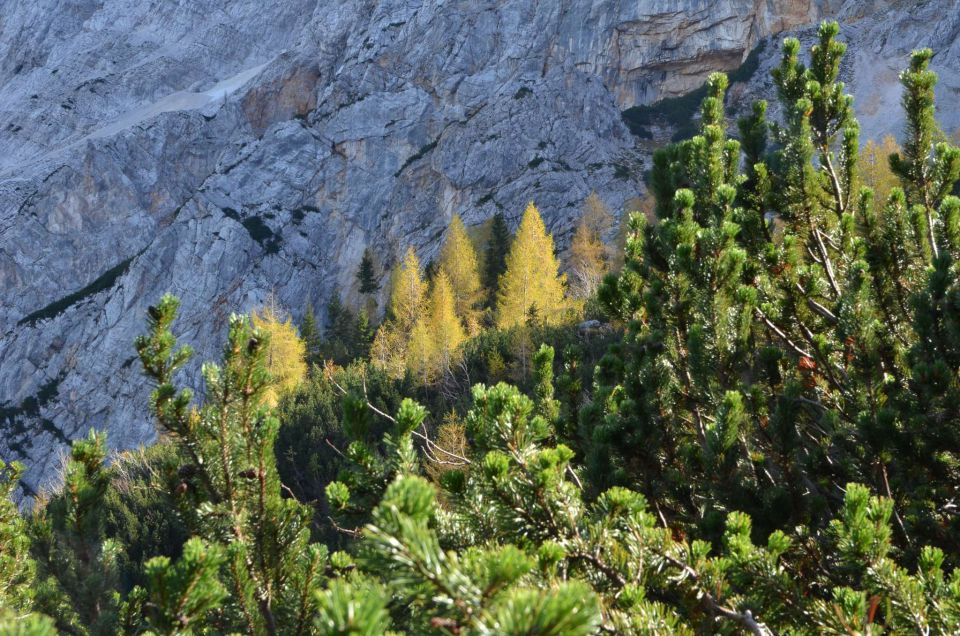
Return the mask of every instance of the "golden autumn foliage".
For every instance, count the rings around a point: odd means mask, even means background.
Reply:
[[[870,139],[861,150],[860,163],[860,175],[864,186],[870,187],[874,192],[875,200],[881,203],[885,203],[892,189],[900,185],[899,180],[890,168],[889,155],[901,153],[900,147],[893,135],[887,135],[878,143]]]
[[[277,406],[280,396],[295,389],[302,381],[307,374],[306,355],[306,344],[300,337],[297,330],[289,316],[284,320],[272,300],[269,304],[253,312],[251,318],[254,327],[268,335],[269,341],[266,359],[267,369],[273,380],[266,394],[266,402],[271,406]]]
[[[426,383],[449,372],[456,360],[457,350],[465,337],[463,328],[456,314],[453,290],[446,274],[442,269],[436,276],[431,285],[427,311],[418,320],[411,334],[407,356],[408,369]]]
[[[406,367],[421,383],[426,384],[431,383],[433,376],[434,344],[427,320],[421,319],[415,323],[406,348]]]
[[[421,277],[420,263],[414,250],[409,247],[400,266],[394,273],[389,309],[392,316],[401,332],[409,332],[413,327],[421,313],[426,291],[426,285]]]
[[[406,354],[407,344],[405,336],[397,329],[391,320],[382,324],[377,330],[372,343],[370,353],[370,358],[373,365],[381,369],[393,378],[402,378],[406,368]]]
[[[410,349],[412,340],[425,307],[427,286],[421,275],[419,260],[412,247],[407,249],[403,260],[392,275],[391,294],[389,302],[389,317],[378,329],[372,342],[370,355],[374,365],[382,369],[394,378],[401,378],[408,368],[412,368],[409,360],[415,353]],[[422,352],[428,345],[423,339],[422,334],[417,334],[420,340],[416,343]]]
[[[591,193],[584,202],[584,213],[577,227],[571,244],[569,261],[570,273],[570,287],[573,297],[580,299],[590,298],[596,291],[604,276],[610,271],[613,249],[603,243],[603,236],[613,228],[614,220],[607,207],[596,193]]]
[[[480,299],[481,291],[480,273],[477,254],[465,227],[459,215],[454,215],[440,253],[440,270],[448,276],[453,295],[456,314],[466,325],[475,322],[476,307]]]
[[[533,316],[546,323],[558,323],[570,307],[565,295],[565,276],[559,274],[559,263],[555,255],[553,237],[547,233],[542,218],[532,201],[527,207],[506,259],[506,272],[500,277],[496,309],[496,325],[502,329],[525,324]]]
[[[444,372],[450,369],[456,358],[456,351],[465,338],[464,330],[455,311],[455,298],[454,289],[445,272],[441,271],[435,278],[432,284],[429,303],[429,316],[430,330],[433,336],[435,344],[435,365],[439,371]]]
[[[595,292],[607,270],[607,265],[604,256],[604,247],[597,236],[592,232],[586,224],[580,223],[576,230],[572,241],[570,255],[570,287],[572,295],[576,298],[585,299],[590,297]]]

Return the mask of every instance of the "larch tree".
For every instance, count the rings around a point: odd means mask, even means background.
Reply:
[[[303,380],[307,372],[306,357],[307,351],[305,342],[299,335],[289,316],[284,320],[273,301],[253,313],[251,319],[254,327],[269,335],[269,344],[266,354],[266,365],[272,381],[266,392],[266,402],[275,407],[281,395],[294,390]]]
[[[869,139],[860,151],[860,178],[862,185],[870,188],[874,193],[875,200],[885,202],[893,188],[900,185],[890,166],[890,156],[900,153],[901,149],[894,136],[887,134],[878,142]]]
[[[413,248],[409,247],[399,268],[394,272],[389,307],[390,317],[402,332],[409,333],[422,313],[427,287],[422,278],[420,263]]]
[[[577,227],[570,247],[569,264],[570,289],[574,297],[583,300],[593,296],[603,278],[610,270],[614,250],[605,244],[603,238],[614,225],[614,220],[608,209],[595,192],[587,197],[584,204],[584,213]]]
[[[434,365],[439,374],[449,374],[456,360],[457,350],[465,336],[463,327],[456,313],[456,294],[455,289],[445,272],[441,270],[432,282],[429,303],[429,313],[430,329],[435,342]]]
[[[506,259],[506,270],[500,278],[496,310],[496,323],[499,328],[506,328],[526,324],[532,315],[546,323],[555,323],[562,319],[569,305],[565,295],[565,276],[559,273],[559,263],[555,255],[553,239],[547,232],[538,210],[531,201],[527,207]]]
[[[430,329],[430,322],[426,317],[422,317],[415,323],[405,347],[405,360],[406,368],[421,384],[426,385],[431,383],[435,377],[435,367],[437,344]]]
[[[380,325],[374,335],[370,348],[370,359],[372,364],[383,371],[391,378],[402,378],[407,368],[407,354],[408,336],[396,329],[391,322],[387,321]]]
[[[406,252],[403,260],[392,276],[391,294],[388,309],[388,318],[379,327],[372,341],[371,352],[374,363],[395,378],[401,377],[409,366],[408,349],[416,327],[423,316],[426,300],[427,286],[422,277],[420,262],[411,246]],[[426,344],[421,342],[421,350],[421,354]]]
[[[463,223],[458,214],[454,215],[448,230],[447,236],[441,249],[439,270],[447,276],[453,294],[456,314],[473,333],[477,324],[476,309],[480,300],[481,284],[477,255]]]
[[[431,283],[426,311],[418,320],[411,334],[408,349],[408,369],[424,383],[431,382],[450,373],[456,360],[457,350],[465,338],[463,327],[455,311],[455,296],[449,280],[445,272],[441,269]]]

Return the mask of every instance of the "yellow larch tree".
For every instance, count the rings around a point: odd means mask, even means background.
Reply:
[[[458,348],[465,338],[464,330],[455,310],[455,293],[452,285],[446,273],[441,270],[434,279],[431,286],[430,301],[430,312],[429,316],[431,332],[435,341],[435,367],[441,373],[448,373],[456,360]]]
[[[377,330],[371,348],[371,358],[374,364],[395,378],[401,378],[409,366],[409,356],[414,355],[410,348],[415,329],[424,312],[426,297],[426,285],[421,275],[419,259],[411,246],[406,252],[403,260],[392,274],[388,317]],[[424,341],[416,344],[423,349]]]
[[[478,324],[476,316],[476,307],[480,299],[481,287],[478,259],[474,246],[459,215],[454,215],[448,230],[440,255],[440,269],[448,278],[452,290],[456,314],[468,328]]]
[[[607,207],[594,191],[586,199],[584,205],[584,213],[577,227],[571,244],[569,261],[571,294],[576,298],[584,300],[589,298],[594,294],[605,274],[609,272],[613,253],[612,247],[604,244],[603,237],[614,226],[614,220]]]
[[[420,263],[413,248],[409,247],[399,268],[394,272],[390,302],[389,306],[391,318],[395,321],[402,332],[408,333],[413,327],[421,314],[426,290],[426,285],[422,279]]]
[[[404,335],[397,329],[392,321],[386,321],[377,329],[371,345],[370,356],[371,361],[374,366],[383,370],[390,377],[397,379],[402,378],[406,369],[406,361],[407,343]]]
[[[455,310],[454,296],[450,282],[445,272],[441,270],[437,274],[431,284],[427,311],[417,321],[412,331],[407,352],[408,369],[426,383],[451,372],[453,365],[456,361],[459,347],[465,337],[463,328]]]
[[[496,322],[498,327],[503,328],[526,324],[529,318],[534,315],[547,324],[561,321],[570,305],[565,296],[565,276],[559,273],[559,264],[554,252],[553,237],[547,233],[541,217],[532,201],[527,207],[506,259],[506,270],[500,278],[497,297]]]
[[[289,316],[284,320],[280,311],[272,299],[268,304],[253,312],[251,318],[253,326],[267,335],[269,339],[266,360],[267,369],[273,381],[266,394],[266,402],[271,406],[276,406],[281,396],[295,389],[303,380],[307,374],[306,355],[306,344],[300,337],[297,330]]]
[[[875,199],[879,204],[884,205],[892,189],[901,185],[890,167],[889,158],[890,154],[899,154],[902,150],[893,135],[887,135],[878,143],[871,139],[866,143],[861,151],[860,162],[860,175],[864,186],[870,187],[874,191]]]
[[[436,355],[433,334],[431,334],[429,322],[425,317],[421,317],[415,324],[410,335],[409,343],[406,348],[406,368],[424,384],[428,384],[432,381],[435,371],[434,363]]]

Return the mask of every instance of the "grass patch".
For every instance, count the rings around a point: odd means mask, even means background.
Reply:
[[[523,86],[517,90],[513,96],[513,99],[518,100],[523,99],[529,96],[533,95],[533,91],[529,87]]]
[[[73,305],[78,303],[87,298],[112,287],[118,278],[126,272],[133,256],[122,261],[102,274],[88,285],[27,315],[18,322],[18,326],[33,325],[42,320],[50,319],[55,317]]]
[[[545,161],[542,157],[537,156],[528,163],[528,168],[535,169]]]

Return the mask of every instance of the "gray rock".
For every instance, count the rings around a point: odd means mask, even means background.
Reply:
[[[851,76],[870,136],[899,126],[877,107],[897,100],[896,74],[914,45],[931,45],[939,51],[933,65],[944,75],[941,97],[956,100],[960,22],[953,1],[757,0],[333,0],[138,2],[131,0],[6,0],[0,19],[0,423],[0,457],[26,461],[25,493],[31,494],[51,481],[65,444],[93,427],[106,429],[116,449],[151,442],[156,434],[145,407],[148,392],[132,347],[148,305],[167,290],[184,299],[177,330],[198,350],[197,360],[216,357],[230,311],[247,311],[272,294],[298,318],[308,302],[321,309],[335,288],[357,301],[355,270],[367,245],[387,266],[411,244],[425,261],[433,257],[451,215],[459,212],[469,226],[502,211],[515,224],[527,200],[535,199],[563,248],[588,193],[595,190],[613,211],[643,192],[642,176],[652,144],[634,139],[620,119],[621,110],[695,89],[711,70],[737,68],[757,43],[791,29],[804,29],[824,17],[839,16],[855,50]],[[765,79],[757,76],[732,91],[733,103],[766,90]],[[198,384],[196,363],[182,380]],[[950,126],[960,123],[952,110],[941,113]]]

